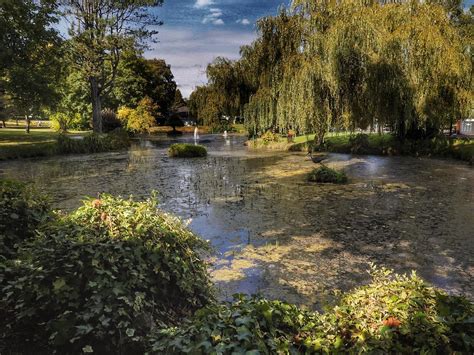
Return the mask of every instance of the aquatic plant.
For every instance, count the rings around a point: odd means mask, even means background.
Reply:
[[[168,153],[170,157],[185,158],[199,157],[203,157],[207,155],[207,151],[205,147],[201,145],[197,145],[181,143],[177,143],[170,146]]]
[[[32,241],[23,245],[15,261],[6,263],[0,267],[0,278],[2,285],[0,300],[0,315],[2,319],[0,330],[0,352],[31,353],[78,353],[92,351],[99,353],[144,353],[143,337],[154,328],[174,325],[211,301],[213,297],[205,263],[198,252],[207,249],[207,244],[184,227],[178,219],[158,210],[155,197],[143,202],[103,195],[97,199],[84,201],[83,206],[71,214],[60,217],[53,223],[43,225]]]
[[[341,171],[337,171],[326,166],[322,165],[311,172],[308,176],[308,180],[312,182],[325,183],[333,183],[340,184],[347,183],[348,179],[345,173]]]

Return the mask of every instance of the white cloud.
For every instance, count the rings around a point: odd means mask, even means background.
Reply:
[[[245,18],[244,19],[240,19],[236,21],[236,23],[241,24],[246,26],[251,24],[249,20]]]
[[[221,18],[223,14],[222,10],[218,8],[210,8],[208,14],[203,18],[202,23],[204,24],[223,25],[224,25],[224,22],[222,18]]]
[[[210,8],[210,10],[209,10],[212,15],[213,16],[217,17],[221,17],[223,14],[222,10],[218,8]]]
[[[209,6],[215,3],[214,2],[213,0],[196,0],[196,2],[194,6],[196,8],[201,8]]]
[[[237,31],[218,29],[202,32],[197,32],[192,29],[176,29],[162,27],[158,38],[160,42],[154,45],[154,48],[146,53],[146,58],[163,58],[170,65],[179,87],[185,97],[189,96],[196,86],[207,84],[206,69],[207,65],[217,57],[222,56],[231,59],[238,59],[240,47],[245,44],[249,44],[255,39],[256,35],[252,32],[244,33]]]

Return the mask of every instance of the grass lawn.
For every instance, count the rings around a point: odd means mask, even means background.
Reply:
[[[57,138],[59,133],[49,128],[31,129],[28,135],[23,128],[0,128],[0,160],[27,157],[32,157],[45,156],[53,154]],[[67,134],[71,136],[84,135],[88,132],[77,132],[73,131]]]
[[[45,143],[54,142],[58,136],[58,132],[48,128],[35,129],[31,129],[29,134],[26,133],[24,129],[4,128],[0,128],[0,148],[6,146],[11,145],[30,144]],[[72,135],[83,135],[88,132],[77,132],[73,131],[67,134]]]

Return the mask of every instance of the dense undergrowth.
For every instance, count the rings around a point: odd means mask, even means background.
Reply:
[[[43,142],[27,144],[4,145],[0,147],[0,160],[38,157],[67,154],[84,154],[104,152],[125,149],[130,146],[130,140],[128,135],[125,131],[118,130],[102,135],[92,133],[84,136],[80,136],[73,138],[61,133],[54,142]]]
[[[474,349],[474,305],[464,298],[451,296],[427,284],[416,275],[400,276],[382,268],[371,267],[373,282],[345,294],[323,313],[314,312],[280,301],[237,295],[233,303],[216,303],[202,253],[208,250],[208,245],[185,228],[179,220],[159,210],[154,197],[143,202],[103,195],[96,199],[87,199],[79,209],[67,215],[51,211],[45,198],[24,184],[0,181],[1,250],[0,263],[0,353],[29,354],[61,353],[72,354],[91,352],[103,354],[182,353],[205,354],[238,354],[357,353],[472,353]]]
[[[0,332],[0,353],[10,352],[17,353],[79,353],[91,350],[97,353],[143,353],[146,349],[145,336],[155,328],[162,328],[176,324],[213,300],[213,296],[205,264],[198,251],[208,249],[207,244],[186,229],[179,220],[158,210],[154,198],[141,202],[103,195],[98,199],[85,201],[82,207],[68,215],[56,214],[53,219],[35,228],[34,236],[24,236],[22,231],[15,232],[18,241],[15,255],[3,253],[0,268],[0,278],[2,289],[0,300],[0,314],[2,321]],[[2,206],[1,214],[7,214],[10,209],[8,199]],[[22,213],[19,222],[28,213]]]
[[[80,139],[73,139],[64,135],[59,135],[57,143],[57,154],[84,154],[104,152],[125,149],[130,146],[129,135],[124,131],[119,129],[110,133],[102,135],[94,134],[87,135]]]
[[[345,135],[328,137],[322,147],[318,147],[318,149],[331,152],[341,153],[383,155],[398,155],[427,156],[448,157],[470,162],[474,162],[474,143],[466,139],[459,139],[455,140],[444,137],[435,137],[431,139],[417,140],[411,140],[407,139],[402,142],[396,139],[391,135],[361,134],[351,136]]]
[[[204,157],[207,155],[207,151],[205,147],[201,145],[188,144],[182,143],[178,143],[170,146],[168,153],[170,157],[183,158]]]
[[[359,134],[351,135],[349,134],[329,135],[325,138],[325,142],[320,146],[316,146],[314,140],[314,135],[303,136],[297,137],[294,143],[290,142],[285,138],[270,133],[266,133],[256,140],[249,141],[248,147],[295,151],[306,151],[310,150],[349,154],[370,155],[387,155],[428,156],[452,158],[469,162],[474,164],[474,141],[467,138],[449,139],[443,136],[436,137],[429,139],[423,139],[415,140],[407,139],[401,141],[391,134]]]
[[[422,354],[463,352],[467,354],[474,350],[473,305],[462,298],[448,296],[428,285],[415,274],[404,276],[395,275],[391,271],[372,267],[373,282],[343,296],[337,305],[322,314],[305,310],[283,302],[237,295],[233,303],[213,305],[197,312],[194,318],[179,327],[162,330],[152,336],[152,350],[157,353],[234,354],[259,354],[366,353],[387,353]]]

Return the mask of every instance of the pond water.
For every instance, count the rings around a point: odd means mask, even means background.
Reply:
[[[158,191],[163,209],[172,212],[189,221],[192,230],[211,242],[216,251],[210,259],[212,263],[211,274],[224,299],[237,292],[261,293],[268,297],[281,299],[315,308],[331,298],[332,289],[347,290],[370,280],[366,271],[370,261],[400,272],[417,271],[422,277],[454,294],[462,293],[474,300],[474,169],[464,164],[449,160],[423,159],[404,157],[383,157],[331,154],[326,165],[345,170],[351,181],[346,185],[320,185],[306,182],[306,175],[315,166],[304,153],[251,152],[244,145],[245,137],[208,135],[201,137],[201,143],[209,148],[209,157],[185,160],[168,158],[166,149],[174,141],[166,138],[140,141],[126,152],[54,157],[32,160],[0,162],[0,176],[34,182],[38,188],[51,195],[56,208],[70,210],[79,206],[82,198],[104,192],[125,196],[148,197],[153,190]],[[178,141],[194,141],[190,135]]]

